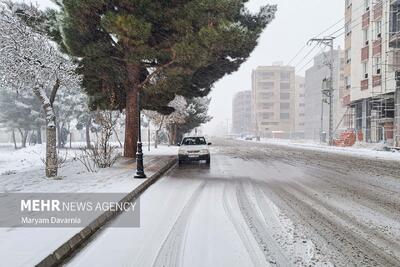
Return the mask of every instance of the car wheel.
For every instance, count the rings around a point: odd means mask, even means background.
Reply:
[[[209,157],[206,161],[206,164],[209,165],[210,165],[210,159]]]

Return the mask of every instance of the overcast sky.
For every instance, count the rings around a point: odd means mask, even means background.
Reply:
[[[268,65],[278,61],[282,61],[286,64],[290,61],[309,39],[320,33],[343,18],[344,16],[344,0],[251,0],[248,5],[251,10],[257,10],[262,4],[278,4],[278,10],[276,18],[267,28],[260,39],[259,45],[252,54],[249,60],[242,66],[238,72],[224,78],[218,82],[210,95],[212,99],[210,110],[210,115],[214,117],[212,121],[206,125],[205,129],[208,134],[215,134],[219,129],[226,128],[227,120],[231,121],[231,104],[233,96],[236,92],[251,89],[251,71],[258,66],[263,65]],[[298,64],[311,48],[306,48],[302,53],[292,64],[301,67],[311,58],[314,53]],[[36,0],[35,2],[41,7],[46,7],[52,5],[50,0]],[[327,34],[332,33],[344,26],[344,21],[326,33]],[[342,45],[342,40],[340,39],[336,42],[336,46]],[[304,69],[300,74],[304,75]]]

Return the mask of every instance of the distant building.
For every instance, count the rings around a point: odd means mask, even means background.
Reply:
[[[233,99],[232,106],[232,134],[249,134],[252,132],[251,101],[251,91],[243,91],[236,94]]]
[[[295,137],[302,138],[304,138],[305,132],[305,78],[300,76],[296,76],[295,87],[295,92],[296,90],[295,97]]]
[[[252,101],[254,130],[259,136],[266,137],[291,138],[295,131],[295,71],[294,67],[288,66],[284,66],[280,63],[272,66],[261,66],[252,71]]]
[[[314,65],[306,71],[305,82],[305,138],[311,140],[320,141],[321,131],[328,135],[329,131],[329,110],[328,97],[323,96],[322,90],[323,80],[330,78],[330,71],[329,62],[332,61],[330,52],[325,52],[318,55],[314,58]],[[345,103],[342,101],[345,94],[344,75],[343,77],[344,67],[344,54],[342,50],[333,50],[333,86],[334,90],[333,95],[333,125],[334,135],[338,135],[342,131],[346,129],[344,116],[347,108]]]
[[[344,99],[350,105],[349,115],[352,119],[351,128],[360,134],[365,142],[383,142],[400,146],[400,92],[399,85],[396,81],[396,75],[400,70],[400,19],[398,15],[400,11],[400,0],[385,1],[345,0],[345,52],[346,56],[345,79],[348,92]]]

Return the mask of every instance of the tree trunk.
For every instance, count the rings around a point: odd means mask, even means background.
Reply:
[[[158,147],[159,139],[159,130],[156,130],[155,133],[155,149],[159,148]]]
[[[140,70],[140,66],[135,64],[128,64],[128,70],[129,84],[128,82],[129,89],[126,94],[126,114],[125,133],[124,152],[124,156],[130,158],[136,158],[137,147],[138,131],[138,122],[137,101],[137,97],[139,81]]]
[[[12,140],[14,144],[14,148],[17,150],[18,149],[16,141],[15,132],[14,128],[13,130],[12,128]]]
[[[37,129],[37,144],[42,144],[42,134],[40,125]]]
[[[62,140],[62,135],[61,131],[62,127],[58,124],[60,123],[57,123],[56,128],[56,134],[57,144],[58,148],[62,148],[63,147]]]
[[[87,148],[91,148],[92,146],[91,147],[90,131],[90,124],[88,123],[87,122],[85,126],[86,140],[86,146]]]
[[[69,138],[70,139],[69,142],[69,148],[72,148],[72,131],[70,131]]]
[[[178,143],[177,140],[177,125],[174,125],[173,128],[173,140],[174,144],[172,145],[176,145]]]
[[[53,177],[57,176],[58,170],[58,161],[56,145],[57,144],[56,131],[56,119],[53,108],[52,104],[52,100],[48,98],[43,87],[37,86],[32,90],[42,104],[42,107],[46,116],[46,177]],[[56,82],[56,86],[53,89],[53,93],[55,93],[56,87],[58,85]]]
[[[172,125],[168,125],[167,127],[168,137],[168,143],[170,147],[173,143],[173,127]]]
[[[47,125],[46,130],[46,176],[49,177],[53,177],[57,176],[58,169],[57,154],[57,150],[56,146],[57,142],[57,138],[56,127]]]
[[[19,127],[18,129],[19,130],[21,137],[21,146],[22,148],[26,148],[26,144],[27,138],[29,131],[27,130],[22,131]]]

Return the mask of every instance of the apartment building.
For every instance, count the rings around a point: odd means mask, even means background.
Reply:
[[[295,136],[299,138],[304,138],[305,134],[305,78],[300,76],[296,76],[295,79],[295,132]]]
[[[232,133],[241,135],[248,134],[252,133],[252,118],[251,114],[252,110],[251,105],[252,101],[251,92],[250,90],[246,91],[242,91],[237,93],[234,97],[232,103]]]
[[[271,66],[261,66],[252,71],[252,92],[253,122],[255,126],[255,130],[256,134],[262,137],[291,138],[295,131],[295,71],[294,67],[289,66],[285,66],[281,63],[276,63]]]
[[[366,0],[345,0],[345,15],[346,19],[345,30],[345,53],[346,57],[345,76],[346,86],[349,90],[348,95],[344,96],[343,101],[349,104],[350,127],[354,129],[365,142],[384,142],[389,145],[400,146],[400,130],[399,121],[400,109],[398,80],[400,67],[400,15],[400,0],[382,0],[378,1]]]
[[[324,88],[323,81],[330,78],[330,68],[332,63],[333,69],[333,117],[334,135],[337,137],[342,131],[347,130],[345,114],[347,110],[346,96],[349,91],[345,85],[344,75],[345,69],[344,51],[339,48],[332,53],[328,52],[321,53],[314,57],[313,66],[306,70],[305,83],[305,138],[311,140],[319,141],[322,133],[329,134],[329,99],[328,95],[323,93]]]

